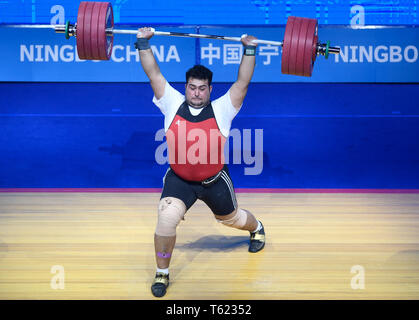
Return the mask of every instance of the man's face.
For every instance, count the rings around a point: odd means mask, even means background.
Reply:
[[[212,90],[212,86],[208,86],[208,80],[202,80],[193,78],[189,78],[187,83],[185,86],[185,90],[186,102],[192,107],[197,108],[201,108],[205,106],[209,103],[210,99],[210,94]]]

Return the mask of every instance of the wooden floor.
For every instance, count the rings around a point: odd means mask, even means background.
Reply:
[[[248,254],[248,233],[217,224],[208,208],[198,201],[178,227],[178,237],[171,265],[171,284],[165,299],[344,299],[419,299],[419,194],[290,194],[259,194],[239,193],[238,197],[239,205],[251,211],[264,223],[268,242],[262,253]],[[155,193],[0,193],[0,299],[154,299],[150,292],[150,285],[155,272],[153,238],[159,194]],[[56,274],[50,271],[58,265],[64,277],[64,289],[54,288]]]

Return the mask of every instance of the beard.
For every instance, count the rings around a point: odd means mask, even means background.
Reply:
[[[206,106],[209,102],[209,100],[206,100],[193,98],[191,99],[186,99],[187,104],[192,107],[194,108],[198,108],[198,109]]]

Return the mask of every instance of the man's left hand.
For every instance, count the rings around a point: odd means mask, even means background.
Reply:
[[[246,36],[242,36],[241,40],[242,44],[246,46],[247,45],[257,46],[257,43],[254,43],[251,41],[256,40],[257,40],[257,38],[253,36],[249,35],[244,35]]]

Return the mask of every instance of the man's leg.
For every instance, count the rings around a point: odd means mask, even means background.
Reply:
[[[216,220],[224,224],[241,230],[245,230],[250,232],[254,232],[258,227],[258,221],[252,213],[242,208],[238,208],[231,213],[227,215],[218,215],[214,214]]]
[[[189,184],[180,178],[169,167],[163,179],[163,188],[161,197],[158,208],[158,219],[154,237],[155,254],[155,258],[157,266],[156,275],[151,288],[153,295],[157,297],[163,297],[169,284],[169,267],[176,240],[176,228],[180,221],[183,220],[187,209],[191,207],[197,199],[193,190]]]
[[[227,226],[242,230],[246,230],[250,232],[250,240],[249,251],[254,253],[259,251],[263,249],[265,244],[265,235],[264,228],[261,222],[256,219],[252,213],[242,208],[238,208],[231,213],[227,215],[214,215],[217,221]]]
[[[158,220],[154,237],[155,251],[157,267],[161,269],[165,269],[169,267],[171,257],[176,241],[176,229],[180,221],[183,220],[186,212],[186,206],[181,199],[170,197],[166,197],[160,200],[158,211]]]
[[[233,185],[226,166],[222,171],[220,178],[213,184],[204,189],[202,200],[209,206],[218,222],[230,227],[242,230],[246,230],[250,232],[250,241],[249,252],[257,252],[263,249],[265,242],[265,237],[264,228],[261,222],[257,220],[252,213],[244,209],[238,207]]]
[[[186,212],[186,206],[182,200],[171,197],[165,197],[160,200],[158,211],[158,220],[155,232],[154,240],[155,250],[155,256],[157,267],[156,277],[151,288],[153,295],[157,297],[161,297],[166,293],[166,289],[169,284],[169,267],[172,254],[176,240],[176,229],[180,221],[183,220]]]

